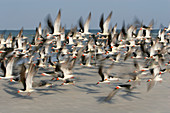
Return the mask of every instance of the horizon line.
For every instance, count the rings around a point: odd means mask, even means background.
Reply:
[[[0,29],[0,31],[7,31],[5,30],[10,31],[10,30],[13,31],[17,31],[22,29],[19,29]],[[162,29],[164,28],[154,28],[151,30],[155,30]],[[93,28],[91,29],[88,30],[99,30],[101,29]],[[37,30],[35,29],[23,29],[24,30]],[[121,28],[119,29],[118,27],[117,30],[121,30]],[[64,29],[67,30],[71,30],[69,29]],[[138,27],[137,30],[139,29]]]

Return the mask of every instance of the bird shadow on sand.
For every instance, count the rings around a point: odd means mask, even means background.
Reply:
[[[7,85],[4,84],[2,85],[6,88],[2,89],[7,93],[13,96],[12,98],[18,98],[27,99],[31,99],[31,100],[34,98],[29,95],[20,94],[16,91],[19,89],[12,87],[11,87]]]
[[[8,81],[7,82],[10,86],[18,84],[18,82],[14,82]]]
[[[122,66],[134,64],[131,62],[122,62],[114,65],[117,66]]]
[[[95,73],[96,75],[97,71],[95,70],[93,71],[87,71],[90,73]]]
[[[104,97],[105,96],[101,96],[99,97],[94,97],[96,98],[98,103],[103,104],[107,104],[105,103],[111,104],[115,104],[116,99],[107,100],[106,102],[106,96]]]
[[[72,70],[80,70],[84,68],[81,67],[76,67]]]
[[[37,88],[36,90],[38,94],[41,94],[38,96],[49,95],[50,95],[58,93],[63,93],[64,91],[68,91],[69,89],[60,88],[56,87],[60,85],[54,85],[51,87],[47,87]]]
[[[84,76],[94,76],[91,74],[81,73],[79,72],[74,72],[75,75]]]
[[[133,101],[135,99],[143,99],[135,95],[140,94],[142,93],[138,92],[135,92],[123,91],[127,93],[123,94],[118,94],[119,97],[120,95],[120,97],[129,101]],[[114,100],[114,97],[109,100],[106,100],[107,97],[105,96],[106,97],[100,96],[102,97],[94,97],[97,98],[97,102],[101,103],[105,103],[114,104],[116,100],[115,98]]]
[[[62,89],[56,88],[58,89],[54,88],[50,88],[46,89],[37,89],[37,93],[41,95],[38,96],[48,95],[52,95],[58,93],[64,93],[62,92],[68,90],[66,89]]]
[[[93,83],[84,84],[87,86],[90,87],[96,87],[100,88],[101,86],[94,83]]]
[[[129,101],[133,101],[133,99],[143,99],[135,95],[140,94],[142,93],[138,92],[127,92],[126,90],[127,93],[119,95],[121,97],[124,99],[128,100]]]
[[[77,82],[85,82],[87,80],[80,77],[76,76],[73,80],[75,80]]]
[[[94,93],[101,93],[96,89],[92,89],[87,87],[81,86],[74,86],[77,88],[82,91],[87,92],[87,94]]]

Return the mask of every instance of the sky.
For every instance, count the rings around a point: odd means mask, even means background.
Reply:
[[[170,0],[0,0],[0,29],[3,30],[16,30],[21,29],[22,26],[25,29],[34,29],[38,26],[39,22],[41,22],[43,27],[47,24],[45,24],[45,19],[48,14],[51,14],[51,16],[53,20],[54,21],[56,17],[59,10],[60,8],[61,10],[61,24],[67,28],[65,29],[68,29],[72,26],[78,25],[78,21],[81,16],[82,16],[84,21],[85,21],[90,11],[91,13],[90,29],[101,29],[99,28],[99,24],[100,18],[102,13],[104,13],[104,18],[106,19],[110,12],[112,11],[111,25],[114,26],[117,22],[119,28],[123,27],[122,26],[123,20],[125,20],[126,25],[129,24],[133,23],[135,17],[144,22],[147,26],[152,19],[155,21],[154,28],[159,28],[160,24],[163,24],[164,26],[168,26],[170,22]]]

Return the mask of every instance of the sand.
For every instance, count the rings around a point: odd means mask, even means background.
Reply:
[[[0,113],[38,113],[36,112],[43,113],[102,113],[145,113],[143,112],[150,113],[169,113],[170,109],[170,74],[166,73],[162,75],[164,80],[162,83],[157,83],[155,87],[148,92],[146,91],[147,87],[146,79],[142,81],[140,86],[133,90],[131,94],[127,94],[126,92],[122,91],[118,92],[112,99],[111,101],[107,102],[102,101],[113,89],[117,84],[126,82],[124,80],[111,82],[111,84],[103,84],[95,85],[100,79],[97,67],[87,68],[83,68],[77,64],[74,69],[74,73],[76,76],[76,83],[74,87],[74,85],[64,86],[60,86],[61,81],[57,81],[53,82],[54,86],[51,88],[42,87],[40,88],[36,88],[37,91],[32,93],[29,97],[27,94],[18,94],[17,91],[23,87],[21,83],[12,83],[7,80],[0,80],[0,100],[1,98],[0,107]],[[129,60],[124,63],[119,63],[114,66],[112,73],[119,75],[124,74],[134,69],[131,60]],[[35,81],[44,79],[49,81],[52,77],[45,77],[40,75],[44,70],[40,70],[38,74],[34,77]]]

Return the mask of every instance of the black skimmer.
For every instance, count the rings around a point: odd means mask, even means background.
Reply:
[[[34,91],[35,91],[32,86],[33,80],[33,76],[35,76],[35,74],[36,74],[38,70],[36,69],[38,69],[37,66],[32,63],[28,65],[30,66],[27,68],[26,67],[23,63],[22,66],[22,67],[20,75],[20,79],[24,87],[24,89],[22,89],[18,90],[18,93],[27,92],[29,94]]]
[[[89,31],[89,25],[91,18],[91,12],[90,12],[86,21],[84,25],[83,26],[83,21],[82,17],[80,18],[79,23],[81,34],[82,36],[86,35],[91,34]]]
[[[8,36],[8,37],[5,42],[6,44],[6,48],[12,48],[12,36],[11,32]]]
[[[115,97],[115,95],[120,89],[124,88],[128,90],[129,91],[131,91],[133,89],[130,84],[122,84],[117,86],[113,89],[114,90],[110,92],[108,96],[103,100],[106,101],[106,102],[111,100],[114,95]]]
[[[104,14],[101,15],[101,17],[99,25],[101,29],[101,34],[100,32],[96,33],[99,35],[99,34],[108,36],[107,35],[109,34],[108,29],[111,18],[112,14],[112,10],[104,22]]]
[[[104,83],[110,84],[110,81],[116,80],[116,81],[120,80],[120,79],[111,75],[110,76],[110,71],[113,67],[114,65],[114,61],[107,70],[106,69],[104,73],[103,71],[103,67],[102,63],[99,67],[98,73],[100,76],[102,80],[101,79],[98,83],[97,81],[97,84]]]
[[[152,78],[147,80],[148,84],[147,89],[147,91],[149,91],[153,88],[157,81],[158,82],[162,82],[162,80],[163,80],[161,76],[160,67],[158,66],[156,67],[155,68],[150,70],[151,74],[152,74]]]
[[[10,58],[9,59],[7,62],[7,65],[5,60],[3,60],[1,62],[1,69],[3,70],[4,74],[4,75],[0,77],[0,79],[12,79],[16,77],[13,75],[13,69],[15,57],[14,56]]]
[[[75,81],[69,79],[65,79],[63,83],[62,82],[61,86],[64,85],[75,85]]]

